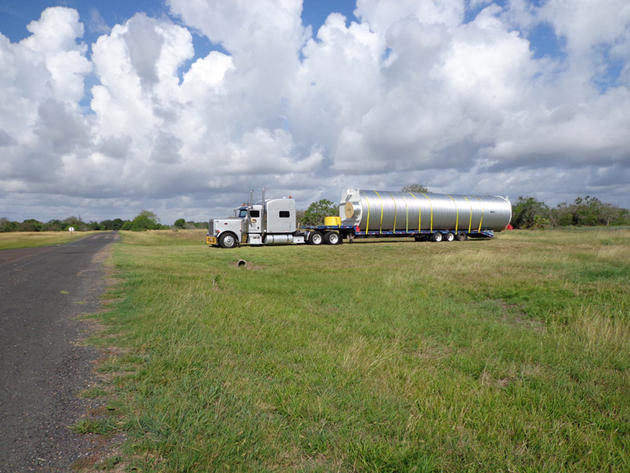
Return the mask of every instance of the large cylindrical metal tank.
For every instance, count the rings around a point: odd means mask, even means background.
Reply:
[[[512,214],[511,204],[508,197],[484,195],[471,195],[400,192],[348,189],[342,193],[339,210],[343,225],[358,226],[362,232],[420,231],[451,230],[471,232],[485,230],[501,231],[509,224]]]

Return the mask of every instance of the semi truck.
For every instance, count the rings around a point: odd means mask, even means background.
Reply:
[[[470,238],[494,238],[494,232],[502,231],[510,222],[512,211],[510,200],[503,196],[446,194],[347,189],[342,194],[339,205],[339,215],[325,217],[323,225],[297,227],[295,199],[289,198],[265,199],[264,191],[260,202],[254,203],[250,202],[237,208],[233,217],[209,219],[206,244],[225,248],[233,248],[240,245],[326,244],[334,245],[360,238],[412,237],[417,241],[429,240],[433,242],[463,240]]]

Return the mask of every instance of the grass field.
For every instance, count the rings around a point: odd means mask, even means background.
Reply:
[[[94,232],[54,232],[12,232],[0,233],[0,250],[9,249],[33,247],[48,246],[66,243],[83,237]]]
[[[600,229],[592,231],[518,231],[502,233],[494,240],[441,243],[384,240],[320,247],[304,246],[222,249],[204,247],[202,231],[124,233],[112,256],[118,284],[110,290],[111,310],[99,316],[107,329],[94,343],[116,347],[98,369],[109,382],[90,394],[108,399],[110,415],[85,419],[77,428],[86,432],[125,432],[128,439],[120,453],[128,468],[149,472],[264,471],[285,472],[565,472],[621,472],[630,470],[630,231]],[[250,264],[240,268],[234,264],[242,258]],[[107,458],[102,468],[119,461]]]

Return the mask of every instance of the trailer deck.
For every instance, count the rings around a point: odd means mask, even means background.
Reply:
[[[346,225],[310,225],[302,227],[302,230],[309,232],[317,231],[323,233],[332,231],[337,232],[344,237],[351,236],[355,238],[370,237],[415,237],[420,236],[429,238],[436,233],[440,233],[444,235],[451,233],[455,235],[460,234],[464,234],[468,237],[473,238],[493,238],[495,233],[491,230],[483,229],[470,231],[458,229],[420,230],[395,230],[383,231],[379,230],[369,231],[363,231],[358,227]]]

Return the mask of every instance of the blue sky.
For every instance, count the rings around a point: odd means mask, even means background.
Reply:
[[[168,16],[169,12],[163,2],[152,0],[79,0],[46,1],[38,0],[3,0],[0,6],[0,32],[14,41],[18,41],[29,35],[26,26],[29,22],[37,18],[45,8],[53,6],[64,6],[76,9],[85,23],[85,41],[92,42],[102,33],[96,20],[100,16],[106,25],[111,26],[125,21],[138,12],[143,12],[152,17],[159,17]],[[311,25],[315,31],[322,25],[332,11],[342,13],[350,21],[355,19],[353,13],[355,6],[355,0],[306,0],[303,5],[302,19],[305,25]],[[202,36],[195,35],[195,48],[198,55],[202,55],[214,47]]]
[[[273,194],[295,196],[301,208],[320,197],[334,200],[347,187],[395,189],[417,181],[437,192],[531,195],[554,204],[588,194],[630,208],[630,4],[625,0],[590,1],[420,0],[413,2],[381,1],[255,0],[157,1],[3,1],[0,5],[0,33],[9,40],[0,42],[0,205],[0,217],[50,219],[79,214],[88,219],[131,217],[144,208],[153,209],[166,223],[180,217],[199,220],[228,211],[251,188],[266,187]],[[330,16],[339,11],[347,20]]]
[[[152,17],[160,17],[169,16],[168,8],[161,2],[153,0],[65,0],[61,1],[29,0],[4,0],[0,6],[0,32],[15,42],[28,36],[26,25],[38,16],[46,8],[52,6],[64,6],[76,9],[85,25],[85,42],[92,43],[102,32],[99,17],[108,26],[124,22],[138,12],[143,12]],[[315,34],[331,12],[338,12],[344,15],[348,21],[356,21],[354,14],[356,4],[354,0],[305,0],[303,4],[302,19],[304,25],[311,25]],[[524,33],[530,41],[532,50],[536,56],[541,57],[545,55],[556,57],[563,55],[563,41],[556,36],[551,24],[541,23],[530,31]],[[194,40],[196,57],[205,56],[210,50],[220,48],[212,44],[202,35],[194,34]],[[465,21],[471,21],[484,6],[480,6],[467,9]],[[504,5],[506,1],[497,1],[497,5]],[[539,0],[531,4],[541,4]]]

